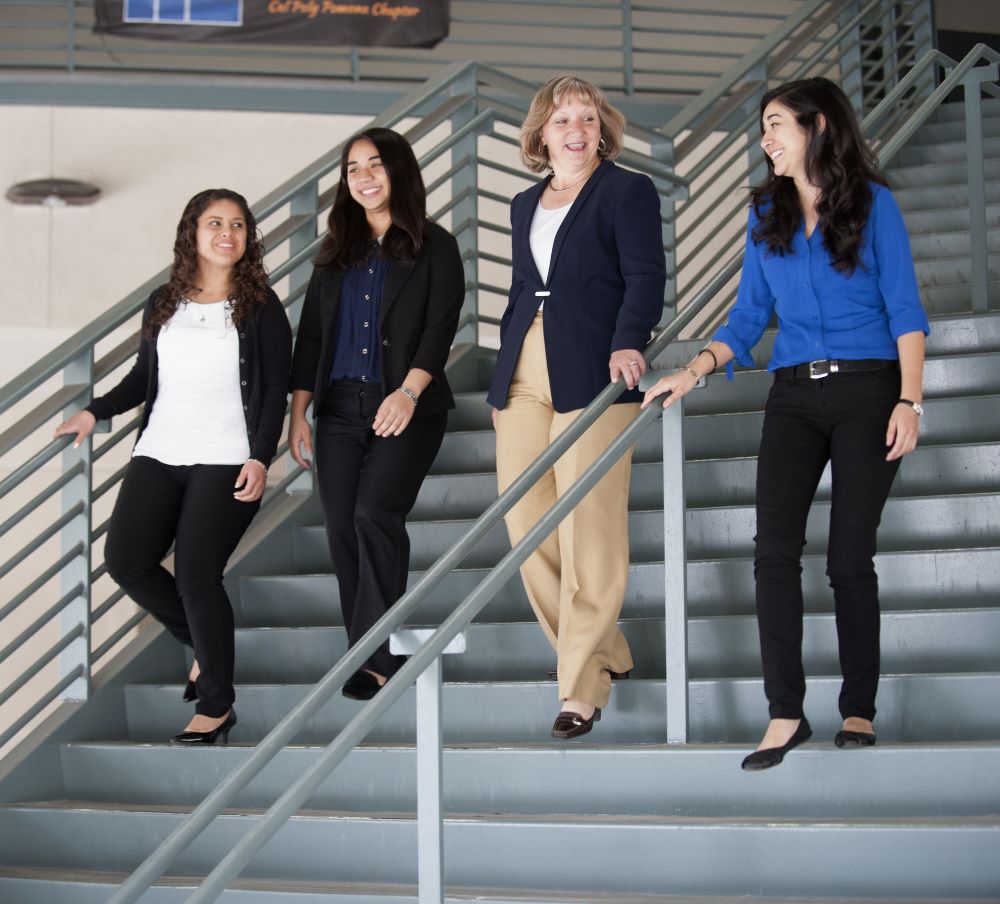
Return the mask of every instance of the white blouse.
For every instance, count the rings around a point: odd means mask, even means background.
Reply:
[[[529,242],[534,262],[543,282],[547,283],[555,237],[572,205],[568,204],[563,207],[552,210],[545,209],[538,203],[530,226],[529,235]],[[544,298],[539,305],[539,311],[543,308]]]

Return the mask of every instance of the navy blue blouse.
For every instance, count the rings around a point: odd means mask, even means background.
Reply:
[[[381,345],[378,332],[378,319],[384,281],[389,263],[375,247],[365,265],[352,268],[345,273],[342,281],[333,359],[330,374],[330,380],[347,380],[381,382]]]
[[[778,330],[768,369],[774,372],[777,368],[819,360],[898,359],[896,340],[908,332],[929,332],[929,323],[920,301],[907,232],[899,209],[889,189],[872,182],[873,204],[860,246],[860,264],[850,277],[834,269],[818,228],[807,240],[802,224],[793,238],[791,254],[771,254],[764,243],[755,243],[751,235],[759,220],[750,209],[745,254],[737,298],[726,322],[712,337],[730,347],[738,364],[752,366],[751,350],[777,312]]]

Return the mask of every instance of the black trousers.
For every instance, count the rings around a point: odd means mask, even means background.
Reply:
[[[315,450],[319,491],[324,512],[329,547],[339,587],[341,606],[350,646],[354,645],[406,591],[410,548],[405,519],[415,502],[421,485],[442,443],[448,418],[446,412],[414,417],[400,437],[377,437],[371,427],[384,395],[379,385],[350,381],[333,381],[317,418]],[[399,669],[406,658],[390,654],[387,641],[366,662],[364,666],[388,677]]]
[[[179,642],[192,647],[201,670],[196,685],[198,694],[197,713],[212,717],[225,716],[234,701],[234,619],[231,605],[223,585],[224,566],[259,508],[259,502],[248,503],[235,500],[232,493],[241,465],[207,465],[171,466],[141,455],[130,460],[109,524],[104,556],[110,575],[137,604],[154,616]],[[171,545],[175,544],[173,576],[160,564]]]
[[[801,653],[803,617],[801,562],[808,513],[827,460],[832,464],[832,497],[826,570],[834,595],[842,684],[839,707],[842,717],[874,718],[879,669],[879,622],[878,584],[873,562],[877,528],[899,461],[885,462],[887,424],[900,392],[900,373],[885,370],[836,374],[817,381],[804,377],[774,382],[767,402],[757,472],[757,528],[755,559],[756,599],[765,688],[771,718],[801,718],[806,686]]]

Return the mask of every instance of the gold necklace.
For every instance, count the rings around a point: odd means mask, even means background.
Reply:
[[[554,192],[559,193],[568,191],[576,187],[588,179],[598,167],[594,166],[580,179],[571,185],[563,188],[555,188],[550,179],[548,187]]]

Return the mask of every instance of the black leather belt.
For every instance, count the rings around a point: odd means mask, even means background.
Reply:
[[[881,359],[859,359],[857,360],[820,360],[787,367],[778,368],[774,373],[775,380],[788,380],[801,377],[808,377],[812,379],[821,379],[837,373],[867,371],[886,370],[899,371],[899,360]]]

